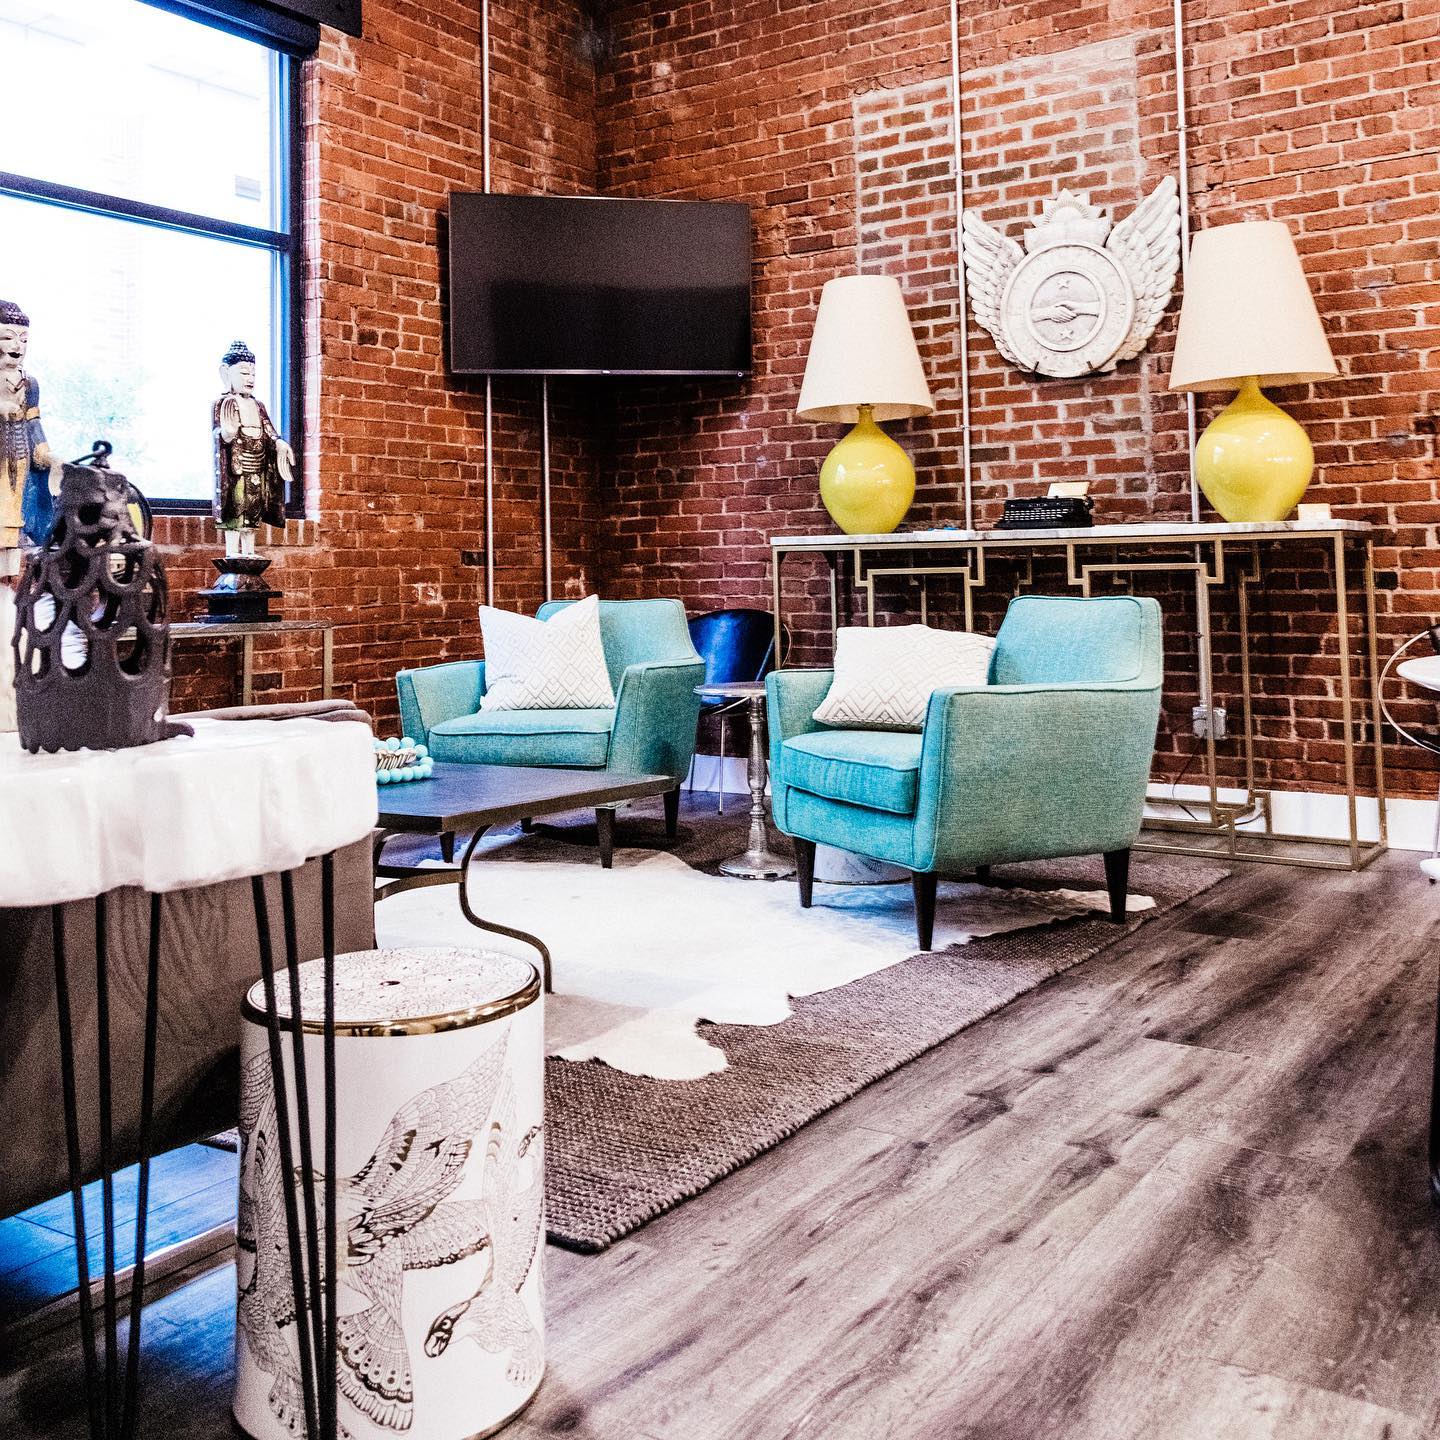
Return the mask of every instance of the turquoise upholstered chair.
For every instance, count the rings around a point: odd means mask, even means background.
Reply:
[[[676,834],[680,785],[693,759],[700,700],[694,693],[706,670],[690,639],[685,611],[677,599],[629,601],[601,601],[599,611],[601,635],[616,703],[615,709],[481,710],[486,681],[484,661],[463,661],[398,672],[397,683],[403,732],[426,744],[437,761],[600,770],[670,776],[676,786],[664,796],[667,834]],[[542,604],[536,615],[543,621],[572,601]]]
[[[1162,668],[1161,612],[1154,599],[1125,597],[1083,599],[1027,596],[1013,600],[998,634],[987,686],[943,688],[933,692],[920,733],[830,728],[812,719],[833,676],[830,670],[772,672],[768,680],[773,815],[777,827],[795,840],[801,906],[811,905],[815,847],[820,842],[912,870],[919,946],[931,946],[938,876],[975,870],[984,878],[993,863],[1103,854],[1112,919],[1123,921],[1130,849],[1138,833],[1158,722]]]

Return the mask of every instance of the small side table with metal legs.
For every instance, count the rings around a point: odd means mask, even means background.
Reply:
[[[333,977],[335,914],[334,851],[367,839],[376,819],[372,741],[367,727],[302,720],[234,722],[196,719],[193,736],[124,749],[27,754],[13,735],[0,735],[0,787],[27,824],[0,833],[0,910],[49,911],[58,1033],[58,1055],[90,1440],[133,1440],[141,1431],[141,1375],[151,1152],[155,1137],[157,1053],[161,1041],[160,986],[174,981],[165,972],[164,896],[189,893],[248,874],[251,879],[259,961],[272,1017],[283,978],[298,996],[300,953],[296,877],[308,859],[319,859],[325,984]],[[326,1012],[319,1136],[311,1135],[309,1094],[297,1038],[293,1090],[286,1083],[277,1021],[270,1050],[280,1137],[280,1177],[288,1177],[285,1233],[296,1283],[292,1296],[306,1440],[332,1440],[339,1433],[335,1406],[337,1233],[335,1223],[333,1012]],[[127,999],[134,975],[112,965],[111,896],[143,890],[148,917],[139,1095],[137,1192],[127,1328],[122,1310],[115,1176],[128,1115],[117,1106],[116,1064],[131,1058],[111,1035],[117,994]],[[72,936],[85,906],[93,906],[95,1073],[94,1099],[82,1088],[90,1079],[77,1040],[88,1021],[88,994],[77,995]],[[92,1113],[98,1120],[102,1268],[98,1306],[93,1296],[83,1186],[95,1158],[81,1142]],[[273,925],[266,876],[279,872],[280,924]],[[139,808],[90,798],[133,794],[164,801]],[[267,824],[250,823],[256,804],[245,787],[261,787]],[[316,1173],[326,1177],[323,1250]],[[288,1104],[293,1092],[299,1147],[292,1150]],[[283,935],[284,969],[276,965],[276,931]],[[276,774],[292,777],[283,791],[271,782]]]
[[[743,853],[721,862],[719,868],[724,874],[739,878],[771,880],[787,878],[795,874],[795,864],[770,849],[765,802],[767,775],[766,729],[766,689],[763,680],[698,685],[695,692],[706,699],[739,699],[747,703],[750,726],[750,744],[747,776],[751,799],[748,845]]]
[[[1410,684],[1428,692],[1440,703],[1440,655],[1431,654],[1400,661],[1400,655],[1431,638],[1429,632],[1421,632],[1401,645],[1386,664],[1380,679],[1381,706],[1387,720],[1404,740],[1434,754],[1440,754],[1440,732],[1414,731],[1400,724],[1391,713],[1384,699],[1384,684],[1392,669]],[[1440,1208],[1440,997],[1437,997],[1435,1044],[1432,1059],[1432,1077],[1428,1148],[1429,1182],[1432,1202]],[[1436,828],[1431,856],[1420,862],[1420,867],[1432,885],[1440,880],[1440,798],[1437,798]]]
[[[1395,665],[1396,673],[1410,684],[1428,692],[1440,705],[1440,654],[1425,655],[1394,664],[1399,655],[1427,636],[1415,636],[1398,650],[1386,668],[1387,676],[1391,665]],[[1403,739],[1433,753],[1440,753],[1440,732],[1414,732],[1399,725],[1390,714],[1388,705],[1384,705],[1382,692],[1382,704],[1386,717]],[[1437,798],[1436,828],[1430,857],[1420,862],[1422,870],[1432,882],[1440,881],[1440,798]]]

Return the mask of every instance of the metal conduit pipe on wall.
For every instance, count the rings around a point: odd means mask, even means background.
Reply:
[[[968,303],[963,248],[964,188],[961,73],[959,51],[959,0],[950,0],[951,88],[953,119],[952,132],[955,205],[955,229],[960,378],[961,386],[961,434],[964,529],[974,529],[971,447],[971,418],[968,333]]]
[[[1188,255],[1190,232],[1190,195],[1188,179],[1188,141],[1183,6],[1183,0],[1173,0],[1173,41],[1176,94],[1176,114],[1178,149],[1177,167],[1180,196],[1181,243],[1180,250],[1182,289],[1188,272]],[[1198,522],[1200,518],[1199,495],[1195,471],[1196,425],[1196,400],[1193,392],[1185,392],[1191,521]]]
[[[1176,96],[1177,160],[1181,230],[1180,259],[1182,290],[1188,273],[1188,257],[1190,233],[1190,206],[1183,0],[1172,0],[1172,26]],[[1185,392],[1189,500],[1191,522],[1200,521],[1199,495],[1195,469],[1196,431],[1196,398],[1194,392]],[[1208,714],[1213,702],[1213,678],[1209,658],[1210,637],[1203,633],[1196,636],[1200,704]],[[1208,597],[1200,593],[1206,583],[1200,571],[1196,573],[1196,597],[1197,615],[1208,609]]]
[[[493,381],[487,374],[485,385],[484,429],[485,583],[486,603],[493,606],[495,598],[494,568],[495,564],[494,493],[492,454],[493,448]],[[491,193],[490,56],[489,0],[481,0],[482,116],[482,187],[485,194]]]
[[[485,583],[486,603],[493,606],[495,601],[495,550],[493,446],[493,380],[487,375],[485,384],[484,431]],[[552,525],[548,379],[542,377],[540,394],[542,449],[541,457],[542,481],[543,580],[544,600],[553,599]],[[482,187],[485,194],[492,193],[491,164],[490,67],[489,0],[481,0],[482,123]]]
[[[553,597],[552,532],[550,437],[548,386],[548,377],[541,377],[541,422],[543,583],[544,599],[549,602]]]
[[[959,45],[959,0],[949,0],[950,80],[953,118],[952,135],[955,202],[955,232],[961,402],[961,450],[965,529],[974,529],[971,446],[972,442],[968,332],[968,301],[963,250],[964,182],[961,67]],[[1188,145],[1183,0],[1173,0],[1172,15],[1178,151],[1177,167],[1181,206],[1181,263],[1182,283],[1187,271],[1190,228],[1190,195],[1188,179]],[[1199,491],[1195,477],[1196,405],[1194,393],[1185,393],[1191,521],[1199,522]]]

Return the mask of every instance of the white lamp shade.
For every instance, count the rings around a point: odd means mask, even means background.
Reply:
[[[1250,375],[1275,386],[1329,379],[1338,372],[1288,227],[1281,221],[1231,223],[1198,231],[1192,241],[1169,385],[1171,391],[1234,391]]]
[[[899,284],[892,276],[852,275],[832,279],[824,285],[814,327],[797,412],[801,419],[846,423],[857,421],[861,405],[870,405],[874,420],[884,421],[930,414],[934,409]]]

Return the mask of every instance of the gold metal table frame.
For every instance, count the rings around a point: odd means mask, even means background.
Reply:
[[[1216,704],[1211,596],[1233,581],[1237,597],[1240,681],[1238,734],[1242,775],[1235,785],[1221,781],[1213,726],[1208,726],[1204,746],[1207,796],[1186,802],[1208,812],[1205,819],[1146,815],[1143,850],[1334,869],[1362,870],[1386,850],[1388,840],[1381,727],[1372,526],[1355,520],[1253,524],[1157,523],[1030,531],[921,530],[885,535],[790,535],[771,539],[772,597],[777,643],[783,622],[783,565],[787,555],[819,555],[828,564],[832,642],[852,593],[864,597],[865,623],[875,624],[877,593],[888,580],[918,584],[920,622],[929,619],[928,581],[936,578],[960,582],[966,628],[973,627],[975,594],[987,587],[987,556],[1022,557],[1014,594],[1033,582],[1033,559],[1038,553],[1063,557],[1067,584],[1087,597],[1098,579],[1126,584],[1145,571],[1194,577],[1199,705]],[[1250,587],[1262,578],[1265,552],[1275,545],[1319,547],[1330,561],[1338,645],[1339,687],[1348,832],[1344,837],[1288,834],[1273,828],[1272,791],[1257,785],[1250,639]],[[1356,774],[1358,753],[1368,740],[1374,763],[1379,838],[1361,839]],[[1363,582],[1364,649],[1351,643],[1351,573]],[[1222,799],[1222,790],[1240,789],[1240,799]],[[1356,687],[1356,649],[1364,675]]]

